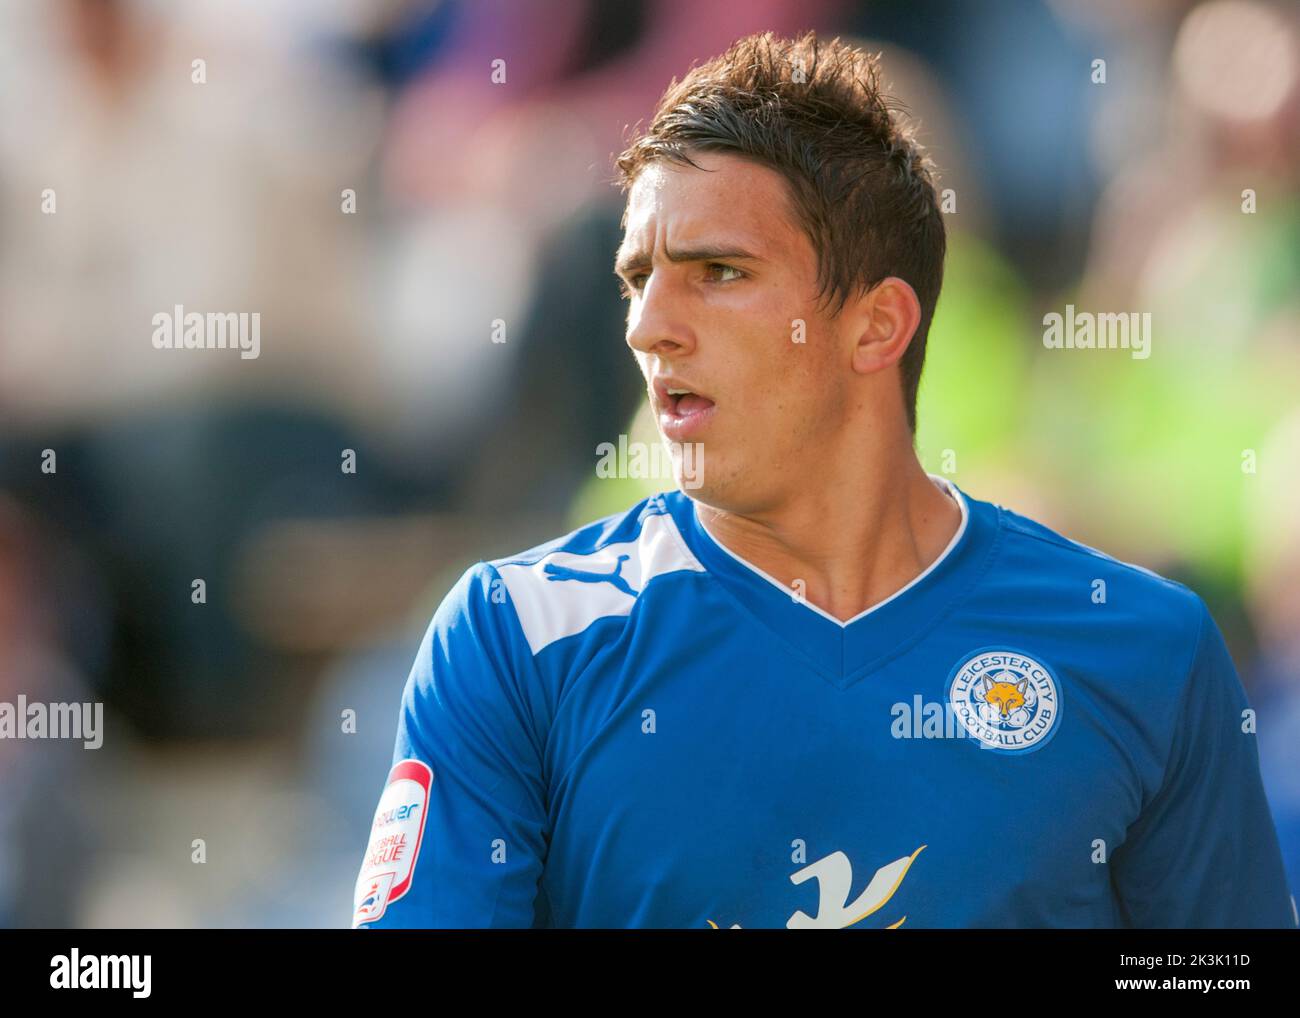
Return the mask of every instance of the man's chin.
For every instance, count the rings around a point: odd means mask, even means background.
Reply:
[[[703,476],[699,475],[685,474],[680,470],[675,472],[674,479],[677,487],[686,494],[698,499],[702,498],[708,489]]]
[[[674,477],[678,489],[693,500],[717,509],[727,511],[727,507],[734,499],[728,497],[730,487],[724,483],[719,483],[722,479],[706,475],[693,477],[684,475],[679,470]]]
[[[699,477],[691,478],[684,476],[680,470],[675,471],[674,479],[679,490],[696,502],[718,512],[731,515],[750,516],[759,516],[772,506],[774,493],[761,487],[755,487],[751,473],[744,470],[727,470],[715,460],[709,460],[709,471]]]
[[[687,494],[694,496],[706,485],[706,457],[704,443],[673,443],[660,434],[671,455],[673,477],[677,487]]]

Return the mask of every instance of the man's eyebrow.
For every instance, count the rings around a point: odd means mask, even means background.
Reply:
[[[673,251],[665,249],[665,255],[669,261],[676,263],[696,261],[746,260],[761,261],[760,257],[742,248],[732,245],[703,245],[697,247]],[[634,252],[624,253],[620,251],[616,258],[614,272],[622,276],[651,266],[651,258],[646,252]]]

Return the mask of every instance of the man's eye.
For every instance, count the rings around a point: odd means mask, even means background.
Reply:
[[[639,293],[643,285],[640,281],[645,278],[645,273],[633,275],[630,280],[619,277],[619,282],[620,292],[623,298],[628,299],[634,295]]]
[[[720,278],[714,280],[721,282],[729,282],[735,279],[743,278],[744,273],[732,266],[720,263],[708,263],[707,270],[711,275],[718,272],[725,273],[734,273],[734,276]]]

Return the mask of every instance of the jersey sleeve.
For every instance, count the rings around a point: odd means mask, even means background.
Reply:
[[[1114,851],[1112,876],[1125,926],[1142,928],[1294,928],[1294,908],[1287,885],[1278,839],[1260,776],[1256,736],[1247,698],[1221,633],[1201,599],[1196,598],[1201,617],[1195,657],[1178,705],[1171,751],[1161,787],[1130,827],[1125,842]]]
[[[535,923],[534,907],[549,839],[542,742],[538,735],[539,700],[532,660],[501,578],[490,565],[480,564],[467,571],[433,616],[408,678],[398,718],[393,763],[376,810],[355,891],[353,927],[440,928],[529,927]]]

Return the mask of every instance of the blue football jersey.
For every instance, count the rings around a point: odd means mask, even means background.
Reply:
[[[701,526],[690,497],[671,491],[521,555],[469,568],[434,615],[406,684],[391,772],[381,794],[356,889],[354,927],[928,928],[933,927],[1295,927],[1296,914],[1259,773],[1254,718],[1219,629],[1196,593],[1149,571],[1116,560],[935,477],[962,507],[962,524],[940,558],[901,591],[843,623],[723,547]]]

